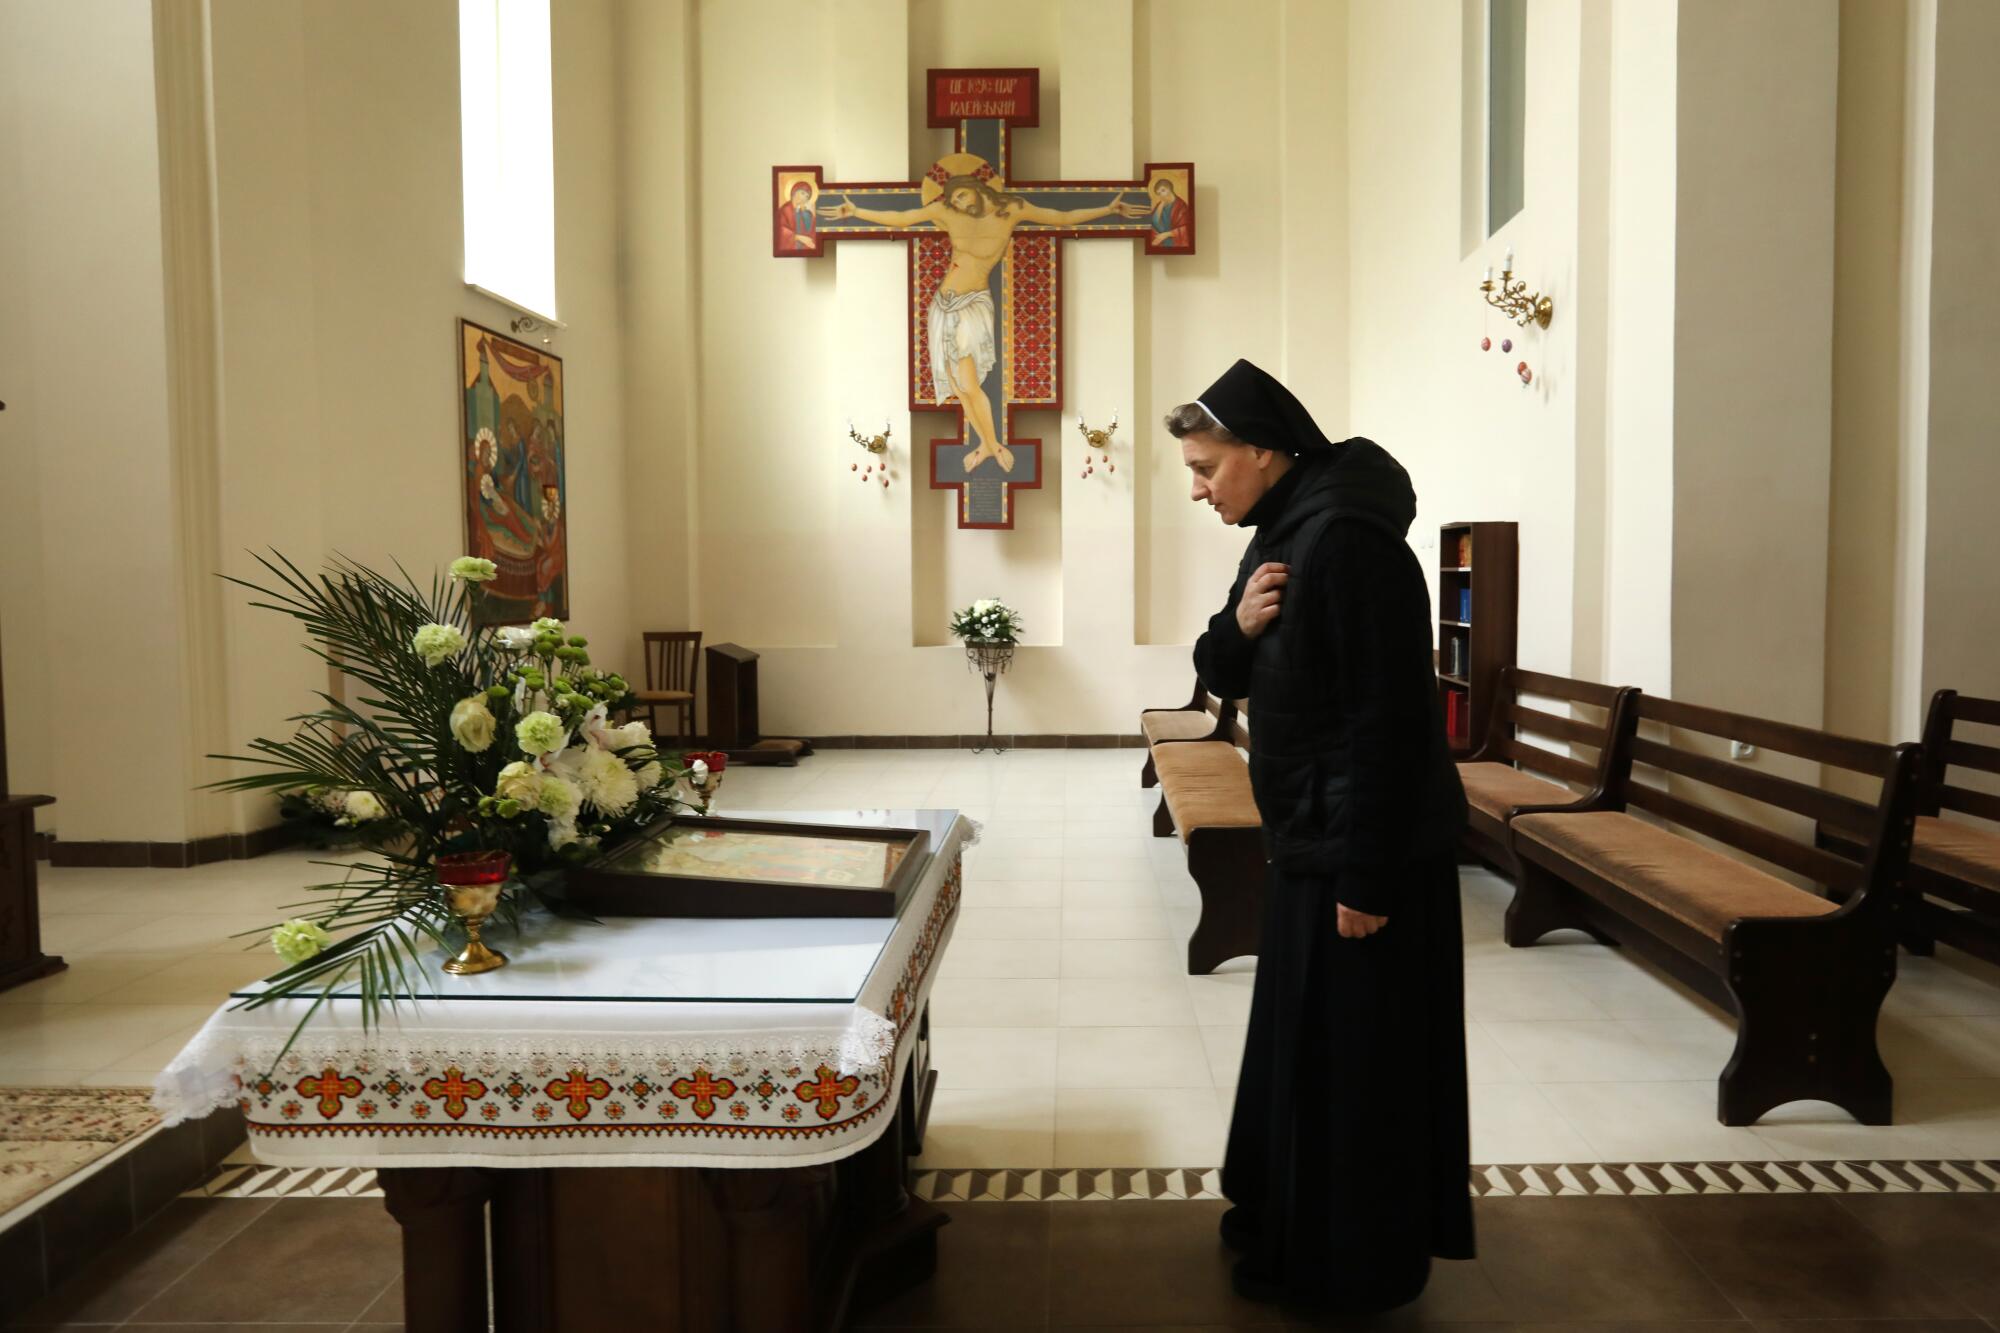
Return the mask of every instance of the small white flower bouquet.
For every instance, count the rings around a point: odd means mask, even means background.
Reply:
[[[953,614],[949,628],[951,634],[968,644],[1015,645],[1024,627],[1019,613],[1000,600],[988,598],[979,600]]]

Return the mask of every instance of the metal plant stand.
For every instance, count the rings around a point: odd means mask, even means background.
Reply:
[[[972,747],[972,753],[1004,753],[1006,748],[995,745],[992,722],[995,685],[999,675],[1005,673],[1013,658],[1015,645],[1010,643],[968,641],[965,646],[969,666],[983,676],[986,697],[987,713],[986,745]]]

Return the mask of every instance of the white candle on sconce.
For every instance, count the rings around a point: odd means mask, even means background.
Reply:
[[[1510,246],[1507,250],[1505,256],[1504,271],[1511,273],[1514,266],[1514,259],[1515,257],[1513,248]]]
[[[1493,269],[1489,264],[1484,271],[1484,282],[1490,284],[1493,277]]]

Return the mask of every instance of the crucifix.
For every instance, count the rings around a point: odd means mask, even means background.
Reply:
[[[1009,133],[1039,124],[1039,71],[1032,69],[941,69],[927,72],[928,125],[955,129],[955,150],[934,162],[916,182],[826,183],[816,165],[773,168],[775,256],[813,259],[839,240],[902,240],[909,243],[908,357],[911,411],[956,413],[958,431],[930,441],[931,488],[958,490],[958,527],[1004,529],[1014,526],[1013,491],[1042,486],[1041,441],[1015,437],[1012,414],[1020,408],[1061,409],[1060,287],[1062,240],[1141,238],[1149,255],[1192,255],[1196,247],[1192,163],[1146,164],[1142,178],[1123,181],[1014,182],[1009,177]]]

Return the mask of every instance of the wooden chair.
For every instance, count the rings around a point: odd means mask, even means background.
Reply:
[[[691,741],[694,736],[694,711],[702,631],[656,631],[644,633],[645,688],[634,692],[635,704],[633,711],[646,713],[649,726],[657,737],[662,735],[658,718],[659,709],[673,709],[678,723],[671,737]]]

